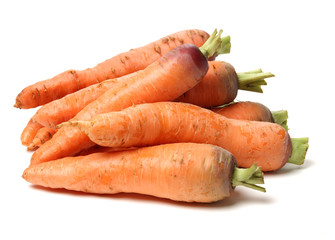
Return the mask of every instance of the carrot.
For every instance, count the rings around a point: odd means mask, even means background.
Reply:
[[[49,128],[56,128],[57,125],[72,118],[86,106],[95,100],[100,96],[113,87],[119,85],[119,79],[127,79],[132,76],[130,74],[123,77],[117,79],[113,79],[107,80],[103,82],[92,85],[75,92],[67,95],[61,98],[48,103],[43,106],[37,111],[33,117],[33,120]]]
[[[96,83],[126,75],[143,69],[163,55],[174,48],[183,44],[190,43],[200,47],[207,40],[209,36],[205,31],[199,30],[185,30],[167,36],[140,48],[132,49],[130,51],[119,54],[95,66],[95,67],[84,70],[68,70],[50,79],[38,82],[25,88],[18,94],[14,107],[26,109],[29,108],[33,108],[42,105],[76,91]]]
[[[260,103],[248,101],[244,101],[240,102],[234,102],[218,107],[210,109],[219,114],[229,118],[245,120],[256,121],[260,121],[273,122],[278,124],[285,128],[285,130],[288,130],[287,121],[288,115],[286,110],[272,111],[264,105]]]
[[[237,162],[240,167],[249,167],[255,163],[265,171],[274,171],[279,169],[289,162],[298,164],[302,164],[307,150],[306,146],[300,150],[295,145],[291,146],[291,142],[296,142],[296,139],[291,139],[287,131],[279,125],[274,123],[265,122],[230,119],[206,109],[191,104],[170,102],[157,102],[159,103],[142,104],[131,107],[118,112],[112,112],[98,115],[90,121],[72,121],[61,124],[77,126],[81,130],[86,133],[90,140],[101,146],[112,147],[136,147],[177,142],[183,142],[206,143],[217,145],[231,152],[236,158]],[[300,152],[298,156],[292,153],[298,151]],[[296,156],[291,159],[290,156]]]
[[[36,122],[31,119],[30,119],[26,126],[23,130],[21,134],[21,141],[22,145],[27,146],[32,142],[35,136],[39,129],[43,127],[42,125]]]
[[[126,77],[122,77],[114,79],[107,80],[101,83],[98,83],[85,88],[73,93],[69,94],[62,98],[51,102],[46,104],[39,109],[33,117],[34,121],[36,121],[47,127],[51,128],[55,128],[59,124],[63,122],[67,121],[72,118],[86,106],[90,103],[95,100],[99,97],[104,93],[110,89],[117,86],[120,81],[126,81],[130,76]],[[211,94],[212,90],[219,87],[215,85],[221,84],[219,83],[225,79],[218,78],[216,73],[214,73],[214,69],[215,68],[211,67],[204,78],[197,86],[189,90],[188,92],[196,91],[194,95],[199,95],[203,96]],[[230,38],[231,37],[227,36],[222,39],[222,43],[220,53],[221,54],[230,52]],[[200,85],[205,87],[199,89],[203,89],[203,93],[199,93],[198,86]],[[215,82],[209,86],[206,82]],[[223,102],[218,99],[222,104],[226,103],[229,99]],[[228,74],[221,73],[220,76]],[[210,66],[212,65],[212,62],[209,62]],[[222,87],[219,89],[222,90]]]
[[[264,73],[261,69],[258,69],[253,71],[237,73],[231,64],[221,61],[209,61],[209,69],[205,77],[200,83],[190,90],[186,92],[174,101],[189,103],[207,108],[218,106],[232,102],[236,97],[239,90],[244,90],[262,93],[263,91],[261,87],[267,84],[264,78],[275,77],[272,73],[268,72]]]
[[[27,149],[28,151],[32,151],[36,149],[46,142],[47,141],[51,139],[53,135],[57,132],[57,129],[53,129],[45,127],[41,127],[37,132],[34,138],[30,144],[28,145]]]
[[[177,201],[192,202],[202,202],[207,203],[219,201],[230,196],[236,186],[241,185],[265,192],[265,189],[257,185],[263,183],[263,175],[259,167],[253,166],[249,169],[241,169],[236,167],[235,159],[231,153],[219,147],[210,144],[176,143],[142,148],[128,151],[97,153],[85,156],[64,158],[31,166],[24,171],[23,178],[33,184],[53,188],[60,188],[97,194],[114,194],[122,192],[145,194]]]
[[[190,44],[184,44],[174,49],[163,56],[157,61],[150,65],[146,69],[137,72],[125,81],[120,81],[122,83],[106,92],[96,100],[88,105],[76,115],[73,119],[87,120],[100,113],[104,113],[112,111],[118,111],[133,105],[148,102],[171,101],[193,87],[202,80],[208,69],[208,57],[219,51],[222,43],[221,37],[222,31],[218,33],[216,29],[209,39],[200,49],[194,45]],[[76,128],[71,126],[67,126],[58,130],[51,140],[42,145],[32,156],[31,160],[31,164],[39,163],[77,154],[81,151],[94,145],[87,136]]]

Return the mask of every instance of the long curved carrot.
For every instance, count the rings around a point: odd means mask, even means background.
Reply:
[[[46,127],[41,127],[37,132],[34,138],[31,142],[27,147],[28,152],[29,151],[32,151],[36,149],[46,142],[47,141],[51,139],[53,135],[57,132],[57,129],[54,129]]]
[[[54,128],[59,124],[72,118],[86,106],[110,89],[117,86],[120,81],[125,81],[129,76],[125,78],[119,78],[107,80],[101,83],[95,84],[75,92],[67,95],[64,97],[46,104],[39,109],[33,117],[34,121],[38,122],[43,125],[50,128]],[[199,97],[204,99],[217,99],[216,102],[221,101],[219,105],[226,103],[231,99],[229,98],[222,102],[219,97],[215,97],[207,98],[213,92],[212,89],[219,89],[216,94],[220,94],[219,91],[222,91],[221,95],[231,91],[224,88],[223,84],[228,84],[220,82],[227,82],[225,75],[228,75],[224,73],[217,74],[212,66],[214,62],[210,61],[209,63],[210,67],[209,70],[202,81],[186,93],[196,91],[195,94],[189,93],[192,95],[198,95]],[[229,36],[222,38],[222,44],[220,54],[226,53],[230,53],[230,37]],[[236,78],[230,81],[237,83]],[[207,104],[206,108],[212,106],[212,104]],[[199,92],[199,84],[201,89]],[[206,83],[210,81],[210,84]]]
[[[61,188],[98,194],[115,194],[120,192],[145,194],[177,201],[192,202],[203,202],[207,203],[219,201],[230,196],[236,186],[241,185],[265,192],[265,189],[257,185],[263,183],[263,175],[259,168],[253,166],[249,169],[241,169],[236,167],[235,159],[231,153],[217,146],[206,144],[184,143],[177,143],[141,148],[127,151],[98,153],[77,157],[70,157],[31,166],[24,171],[23,178],[33,184],[53,188]]]
[[[267,84],[264,78],[274,77],[273,73],[267,72],[263,73],[261,69],[257,69],[253,71],[237,73],[232,65],[226,62],[220,61],[209,61],[209,69],[205,77],[200,83],[190,90],[186,92],[174,101],[189,103],[207,108],[223,105],[231,102],[235,99],[239,90],[243,90],[263,93],[262,86]]]
[[[287,122],[288,114],[286,110],[272,111],[264,105],[260,103],[248,101],[242,101],[238,102],[234,102],[218,107],[210,109],[219,114],[229,118],[236,119],[255,121],[260,121],[273,122],[278,124],[285,128],[285,130],[288,130]]]
[[[23,89],[18,95],[14,107],[27,109],[39,106],[91,85],[97,83],[110,79],[119,77],[143,69],[169,51],[178,46],[186,43],[190,43],[199,47],[202,46],[209,36],[205,31],[199,30],[185,30],[167,36],[149,44],[117,55],[95,66],[95,67],[84,70],[68,70],[50,79],[38,82]]]
[[[21,141],[21,144],[25,146],[29,146],[33,140],[36,135],[37,131],[43,127],[41,124],[36,122],[31,118],[24,129],[23,130],[20,137]]]
[[[131,107],[118,112],[112,112],[98,115],[90,121],[71,121],[62,125],[70,124],[77,127],[87,134],[90,140],[101,146],[114,147],[136,147],[177,142],[183,142],[206,143],[217,145],[231,152],[235,157],[240,167],[249,167],[255,163],[262,168],[262,171],[274,171],[280,169],[288,162],[301,164],[304,160],[307,149],[301,152],[301,156],[294,159],[289,159],[293,152],[301,151],[294,147],[292,150],[291,142],[296,140],[291,139],[287,131],[280,125],[268,122],[253,121],[230,119],[206,109],[191,104],[171,102],[160,102],[156,103],[141,104]]]
[[[145,69],[137,72],[119,85],[111,89],[94,101],[88,105],[73,118],[75,119],[88,120],[100,113],[104,113],[112,111],[118,111],[135,104],[150,102],[171,101],[190,89],[202,80],[208,69],[208,57],[219,51],[222,43],[221,37],[222,31],[219,32],[215,31],[200,49],[194,45],[190,44],[184,44],[174,49],[163,56]],[[42,145],[32,156],[30,164],[34,164],[74,155],[81,151],[94,145],[87,136],[76,128],[71,126],[67,126],[58,130],[51,140]]]

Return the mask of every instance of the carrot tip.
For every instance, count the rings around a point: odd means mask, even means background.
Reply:
[[[309,143],[308,145],[309,139],[308,137],[303,137],[305,138],[291,138],[292,146],[292,150],[291,155],[288,161],[288,163],[290,163],[298,165],[302,165],[304,163],[308,148],[309,148]]]
[[[263,184],[264,182],[264,175],[260,167],[259,167],[255,164],[254,163],[251,167],[246,169],[235,167],[233,174],[232,181],[232,186],[235,187],[240,185],[246,187],[263,192],[266,192],[266,189],[255,184]]]

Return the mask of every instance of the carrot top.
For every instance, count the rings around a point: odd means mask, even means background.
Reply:
[[[237,72],[239,89],[242,90],[251,91],[256,92],[263,93],[263,91],[261,87],[263,85],[267,85],[267,82],[263,79],[267,78],[272,77],[275,75],[269,72],[264,73],[261,69],[257,69],[251,71],[238,73]]]
[[[266,189],[255,184],[263,184],[264,182],[264,175],[260,167],[259,167],[255,164],[254,163],[251,167],[244,169],[246,168],[241,168],[235,167],[232,178],[232,186],[235,187],[240,185],[243,186],[256,190],[263,192],[266,192]]]
[[[302,165],[304,162],[309,146],[308,141],[309,143],[309,139],[308,137],[305,137],[301,138],[291,138],[292,148],[292,150],[290,158],[288,159],[288,163],[290,163],[298,165]]]
[[[280,125],[288,131],[289,129],[287,124],[288,114],[287,110],[279,110],[277,111],[271,111],[274,122]]]
[[[219,33],[216,28],[214,31],[203,45],[199,48],[200,50],[207,59],[213,56],[216,56],[220,54],[229,53],[230,51],[231,44],[230,43],[230,36],[228,36],[221,38],[221,33],[222,35],[223,30],[219,30]]]

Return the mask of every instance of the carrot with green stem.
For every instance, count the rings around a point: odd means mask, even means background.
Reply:
[[[300,144],[302,141],[291,138],[286,130],[278,124],[267,122],[240,120],[227,118],[212,111],[191,104],[171,102],[159,102],[133,106],[118,112],[112,112],[98,115],[89,121],[71,121],[60,125],[70,125],[78,127],[81,131],[85,132],[91,141],[101,146],[112,147],[139,147],[149,145],[154,145],[177,142],[183,142],[206,143],[217,145],[231,152],[235,157],[240,167],[249,167],[255,163],[265,171],[274,171],[279,169],[284,166],[287,162],[298,164],[303,164],[308,146],[304,144],[309,140],[306,138],[304,143]]]
[[[264,72],[260,69],[255,70],[253,71],[237,73],[231,64],[221,61],[211,61],[209,64],[209,69],[205,77],[200,83],[190,90],[186,92],[174,101],[189,103],[207,108],[218,106],[232,102],[236,97],[239,90],[251,91],[261,93],[263,92],[262,87],[263,85],[267,85],[266,78],[274,77],[274,74],[268,72]]]
[[[238,102],[232,102],[228,104],[210,109],[215,112],[228,118],[245,120],[256,121],[263,121],[276,123],[280,125],[287,130],[288,130],[287,122],[288,114],[286,110],[272,111],[264,105],[260,103],[248,101],[242,101]]]
[[[221,38],[222,30],[218,32],[215,30],[204,45],[199,48],[192,44],[184,44],[174,49],[163,56],[145,69],[134,74],[125,81],[120,81],[122,83],[106,92],[96,100],[89,104],[74,117],[73,120],[88,120],[98,114],[113,111],[119,111],[135,104],[150,102],[172,101],[185,92],[192,88],[202,80],[208,69],[208,58],[220,51],[222,40]],[[39,163],[77,154],[81,151],[94,145],[85,134],[78,129],[72,126],[68,126],[58,130],[51,140],[42,145],[32,156],[31,160],[31,164]]]
[[[149,44],[117,55],[99,64],[92,68],[88,68],[84,70],[68,70],[50,79],[38,82],[25,88],[18,94],[14,107],[26,109],[39,106],[60,98],[68,94],[96,83],[126,75],[130,73],[142,70],[168,52],[178,46],[188,43],[194,44],[199,47],[202,46],[209,36],[205,31],[199,30],[185,30],[167,36]]]
[[[104,81],[104,82],[95,84],[88,87],[67,95],[64,97],[46,104],[39,109],[33,117],[34,121],[38,122],[47,127],[54,128],[59,124],[72,118],[87,105],[95,100],[107,91],[121,83],[119,81],[127,81],[129,76]],[[226,73],[219,74],[219,76],[213,72],[212,62],[209,62],[211,72],[207,72],[203,80],[195,87],[189,90],[188,92],[197,91],[195,94],[202,98],[207,99],[205,96],[212,94],[212,89],[216,89],[220,88],[224,93],[229,90],[222,90],[221,81],[226,81],[221,76]],[[218,50],[219,54],[230,53],[230,37],[227,36],[221,39],[222,41],[221,49]],[[204,85],[203,92],[198,91],[198,85]],[[213,95],[211,99],[217,99],[219,102],[221,94],[218,98]],[[216,82],[210,85],[205,82]],[[231,99],[227,99],[226,101],[220,103],[222,104]],[[219,95],[219,91],[215,92]],[[212,106],[210,104],[206,107]]]
[[[229,152],[217,146],[206,144],[184,143],[177,143],[141,148],[127,151],[98,153],[76,157],[68,157],[31,166],[24,171],[23,178],[33,184],[53,188],[60,188],[97,194],[115,194],[120,192],[145,194],[176,201],[209,203],[219,201],[230,196],[236,186],[242,186],[265,192],[264,188],[257,185],[264,183],[263,174],[258,166],[254,165],[247,169],[238,168],[234,156]]]

